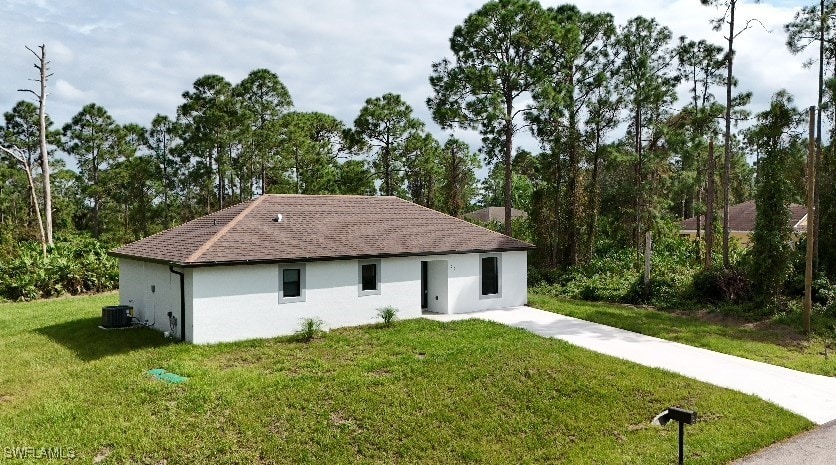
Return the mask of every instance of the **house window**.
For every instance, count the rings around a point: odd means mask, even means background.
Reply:
[[[305,302],[305,264],[287,264],[279,267],[279,303]]]
[[[501,297],[501,255],[497,254],[480,255],[480,298],[496,298]]]
[[[283,270],[283,296],[286,298],[301,297],[301,270],[299,269],[287,268]]]
[[[363,260],[358,262],[358,293],[360,296],[369,295],[376,295],[381,293],[380,278],[381,264],[381,260]]]

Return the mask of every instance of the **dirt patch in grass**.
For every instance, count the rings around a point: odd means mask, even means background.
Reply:
[[[338,427],[345,428],[351,430],[360,430],[355,421],[351,418],[341,411],[335,411],[330,414],[330,420],[331,424]]]
[[[238,352],[232,352],[221,354],[214,359],[219,369],[226,370],[240,368],[251,367],[257,365],[265,364],[266,357],[262,354],[245,351],[240,351]]]
[[[374,377],[387,377],[392,375],[392,374],[391,370],[387,369],[380,369],[370,372],[369,374]]]
[[[662,312],[682,317],[694,318],[706,323],[720,325],[732,328],[755,330],[764,334],[777,343],[783,343],[791,347],[807,341],[806,336],[786,324],[776,322],[770,318],[756,319],[749,317],[721,312],[713,309],[707,308],[678,309],[674,310],[662,309],[653,306],[617,303],[589,302],[593,305],[603,305],[630,309]]]
[[[731,315],[707,309],[669,312],[675,315],[694,318],[707,323],[725,326],[732,328],[756,331],[763,340],[791,348],[806,349],[810,344],[808,338],[791,327],[784,324],[778,323],[769,318],[758,320],[754,320],[735,315]]]
[[[595,304],[612,306],[633,309],[666,313],[680,317],[693,318],[703,322],[735,329],[750,330],[757,332],[759,339],[787,347],[803,350],[809,347],[809,339],[803,334],[788,325],[776,322],[770,318],[756,319],[749,317],[720,312],[709,308],[705,308],[681,310],[674,310],[660,309],[655,306],[614,303],[596,303]]]
[[[104,461],[110,456],[112,452],[112,448],[109,446],[104,446],[93,458],[92,464],[96,464],[100,463]]]

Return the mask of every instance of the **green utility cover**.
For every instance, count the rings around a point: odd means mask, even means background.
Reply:
[[[167,372],[163,369],[154,369],[147,371],[147,375],[148,374],[159,380],[167,382],[171,384],[178,384],[185,383],[188,379],[188,378],[173,373]]]

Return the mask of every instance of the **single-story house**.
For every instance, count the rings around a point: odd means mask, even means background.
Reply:
[[[742,203],[729,206],[729,221],[730,237],[737,239],[740,244],[747,246],[751,241],[751,236],[754,231],[757,213],[755,201],[747,201]],[[791,204],[790,209],[791,216],[789,221],[789,225],[795,233],[800,234],[806,232],[807,220],[807,210],[805,205]],[[697,238],[697,217],[693,217],[680,222],[680,236],[693,239]],[[704,236],[705,226],[705,218],[702,214],[699,218],[700,228],[700,237]],[[717,213],[717,221],[722,223],[722,208]]]
[[[244,202],[118,248],[110,253],[119,259],[120,304],[132,306],[138,321],[192,343],[209,343],[294,334],[303,318],[319,318],[330,328],[379,322],[377,310],[387,305],[399,309],[398,318],[417,318],[425,311],[440,313],[459,313],[524,305],[527,301],[527,252],[532,245],[395,197],[278,195],[266,195]]]
[[[497,222],[504,225],[505,219],[505,207],[485,207],[462,215],[464,218],[478,221],[482,223],[486,223]],[[527,212],[513,208],[511,210],[511,216],[512,220],[519,218],[527,218]]]

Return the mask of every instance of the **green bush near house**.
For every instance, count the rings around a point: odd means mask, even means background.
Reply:
[[[378,309],[378,316],[382,319],[384,326],[391,326],[391,325],[397,317],[399,310],[392,306],[386,306]]]
[[[716,267],[706,270],[700,270],[694,273],[692,283],[692,297],[696,302],[713,304],[728,303],[740,303],[750,300],[752,292],[751,282],[745,269],[740,266],[733,266],[727,269]]]
[[[303,342],[309,342],[323,334],[324,321],[318,318],[303,318],[301,321],[299,330],[295,334],[297,339]]]
[[[665,307],[675,306],[688,298],[692,278],[699,269],[692,246],[686,241],[677,238],[661,240],[655,243],[651,267],[651,279],[646,287],[643,275],[643,262],[639,261],[634,251],[629,249],[614,249],[602,251],[600,256],[580,265],[568,269],[562,272],[541,270],[530,273],[529,282],[539,293],[582,300],[639,304],[650,304]]]
[[[73,295],[112,290],[118,288],[118,263],[116,259],[107,255],[110,246],[87,236],[79,235],[58,238],[45,258],[38,242],[22,242],[14,251],[8,251],[9,255],[0,259],[0,298],[11,300],[32,300],[69,294]]]
[[[822,276],[816,279],[813,283],[813,297],[815,302],[820,308],[821,312],[826,314],[832,317],[836,317],[836,284],[832,283],[826,277]]]

